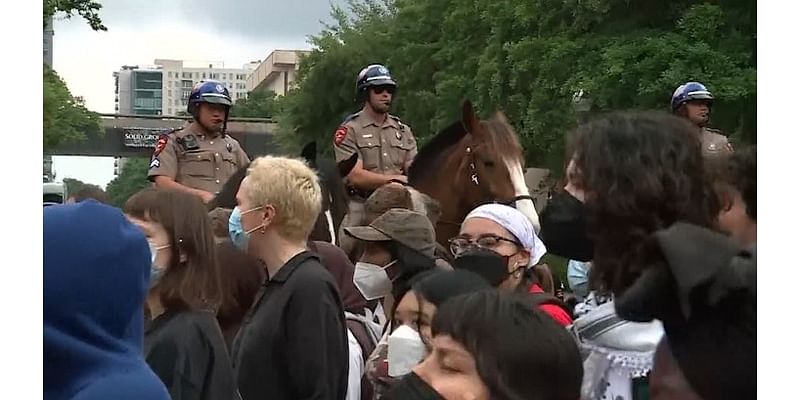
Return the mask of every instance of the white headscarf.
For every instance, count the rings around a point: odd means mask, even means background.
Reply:
[[[529,267],[536,265],[539,261],[547,252],[545,245],[536,234],[530,220],[520,211],[512,207],[500,204],[486,204],[478,207],[473,210],[466,216],[465,221],[469,219],[478,217],[492,220],[510,232],[530,254]]]

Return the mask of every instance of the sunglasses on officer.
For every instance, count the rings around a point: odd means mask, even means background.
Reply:
[[[394,94],[395,90],[394,86],[387,85],[384,85],[380,86],[375,86],[370,89],[376,94],[381,94],[385,92],[387,92],[390,94]]]

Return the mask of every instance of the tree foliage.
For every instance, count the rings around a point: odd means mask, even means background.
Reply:
[[[149,160],[145,158],[131,158],[123,166],[118,176],[107,185],[106,191],[110,198],[113,205],[122,207],[129,197],[144,188],[151,185],[147,177],[149,165]]]
[[[108,29],[103,24],[99,15],[99,10],[103,7],[99,2],[91,0],[43,0],[43,25],[46,27],[50,19],[58,14],[63,14],[67,19],[71,18],[75,15],[82,17],[94,31],[105,31]]]
[[[101,130],[99,116],[95,113],[88,110],[85,106],[82,99],[72,96],[64,81],[48,66],[44,64],[43,83],[43,142],[44,152],[66,142],[85,139],[85,133],[94,134],[99,134]]]
[[[260,118],[272,118],[279,114],[281,109],[280,99],[274,91],[259,90],[248,93],[247,99],[238,100],[231,109],[231,117],[237,117]]]
[[[520,135],[529,165],[560,169],[564,134],[578,122],[571,96],[583,89],[593,104],[591,113],[636,109],[668,110],[671,94],[677,86],[692,79],[706,83],[717,97],[711,123],[732,135],[735,141],[755,142],[756,98],[755,39],[755,5],[753,1],[725,0],[717,2],[650,0],[533,0],[521,2],[513,0],[349,0],[349,10],[333,8],[334,22],[310,40],[315,49],[301,61],[296,87],[283,100],[283,110],[279,117],[281,136],[296,145],[314,139],[330,145],[332,133],[345,116],[360,108],[354,101],[355,74],[368,63],[386,63],[399,83],[398,97],[392,108],[423,140],[457,118],[460,102],[469,97],[485,116],[497,109],[503,110]]]

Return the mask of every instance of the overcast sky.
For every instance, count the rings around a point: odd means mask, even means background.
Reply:
[[[323,29],[320,21],[330,21],[331,4],[343,4],[344,0],[241,0],[223,1],[201,0],[114,0],[102,1],[101,18],[108,28],[108,32],[93,32],[80,17],[54,21],[53,67],[66,82],[73,95],[83,96],[89,109],[103,113],[114,113],[114,81],[112,73],[124,65],[150,65],[156,58],[224,62],[225,67],[240,68],[249,61],[262,60],[274,49],[310,49],[307,38]],[[96,157],[53,157],[58,180],[69,177],[104,186],[113,178],[113,159]]]

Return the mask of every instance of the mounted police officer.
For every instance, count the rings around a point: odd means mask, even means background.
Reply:
[[[360,225],[363,218],[365,199],[376,189],[393,180],[407,182],[406,172],[417,153],[417,142],[410,127],[401,122],[399,118],[388,113],[398,84],[384,65],[374,64],[362,69],[358,75],[356,89],[358,101],[363,103],[362,110],[347,117],[336,130],[334,136],[334,147],[337,164],[358,153],[358,160],[355,166],[344,179],[350,195],[349,208],[341,227],[355,226]],[[353,239],[340,232],[341,247],[350,254],[353,244]]]
[[[726,137],[719,130],[708,128],[709,116],[710,111],[714,98],[711,92],[702,83],[694,82],[687,82],[676,89],[673,94],[671,102],[671,106],[673,114],[686,118],[693,124],[698,127],[702,143],[704,155],[715,155],[721,152],[732,152],[733,148]]]
[[[158,141],[151,160],[148,177],[157,187],[180,190],[196,195],[206,203],[211,202],[230,176],[239,169],[246,166],[251,162],[237,140],[225,134],[229,112],[232,102],[228,89],[221,82],[208,80],[199,82],[191,92],[188,103],[188,111],[194,120],[186,126],[161,135]]]

